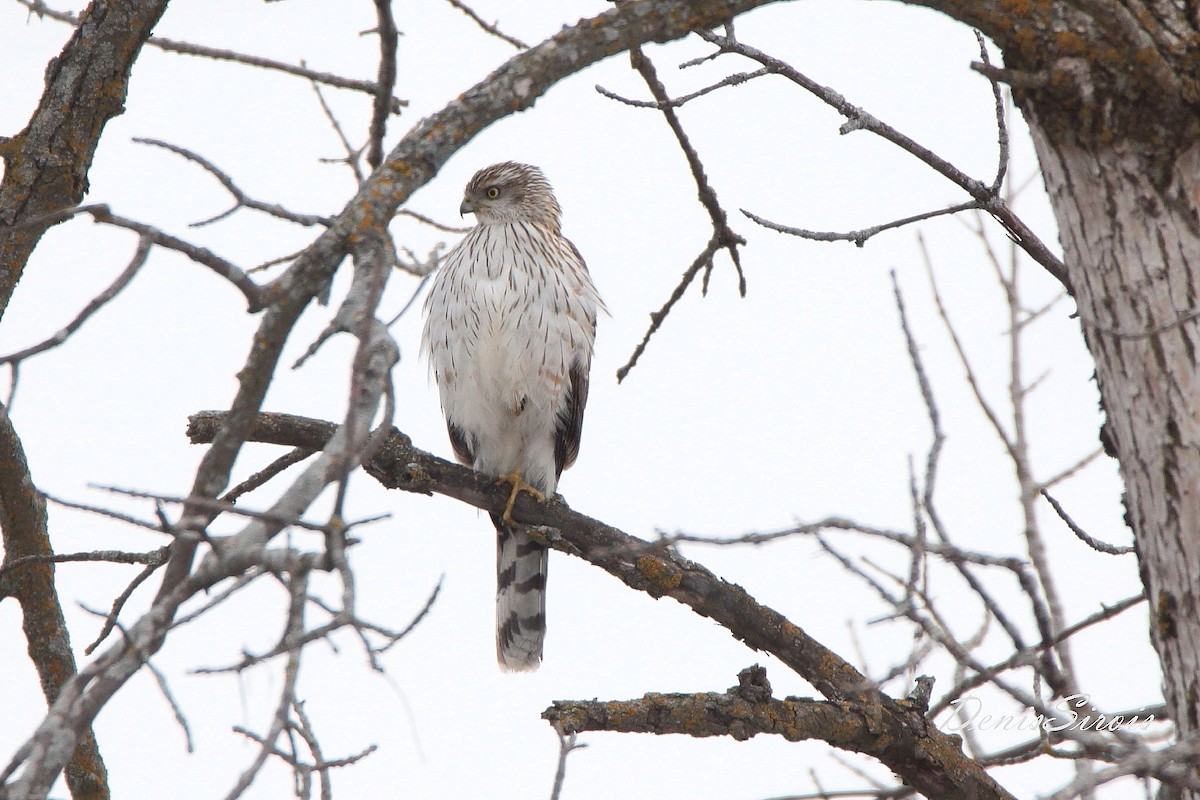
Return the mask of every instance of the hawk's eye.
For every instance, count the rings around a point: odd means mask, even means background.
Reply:
[[[490,187],[486,190],[486,196],[490,199],[495,199],[499,197],[501,193],[500,189],[494,186]]]

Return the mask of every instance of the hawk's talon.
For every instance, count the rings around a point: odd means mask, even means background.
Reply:
[[[502,514],[502,521],[506,524],[516,524],[511,514],[518,495],[523,492],[529,494],[539,502],[545,502],[545,494],[526,482],[519,470],[514,470],[497,478],[495,483],[505,483],[510,484],[512,488]]]

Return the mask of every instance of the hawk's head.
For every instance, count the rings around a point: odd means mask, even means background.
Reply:
[[[531,165],[512,162],[502,162],[485,168],[476,173],[466,187],[459,214],[474,212],[480,224],[492,224],[519,221],[540,223],[558,229],[561,210],[549,184],[540,169]]]

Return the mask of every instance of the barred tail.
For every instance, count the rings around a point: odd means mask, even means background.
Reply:
[[[530,671],[538,669],[541,659],[546,628],[545,595],[548,561],[548,550],[521,532],[504,525],[497,514],[492,516],[497,530],[497,592],[496,609],[497,655],[500,666],[507,671]]]

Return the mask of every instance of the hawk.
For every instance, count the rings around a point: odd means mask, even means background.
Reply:
[[[516,672],[536,669],[541,659],[545,632],[545,593],[548,551],[513,525],[512,507],[521,491],[543,500],[554,495],[561,472],[575,461],[579,447],[598,312],[604,308],[579,251],[560,231],[561,208],[540,168],[505,161],[479,170],[466,186],[459,214],[474,212],[478,223],[447,256],[425,303],[423,347],[436,380],[452,446],[459,461],[512,486],[503,514],[491,515],[497,531],[497,657],[502,668]]]

